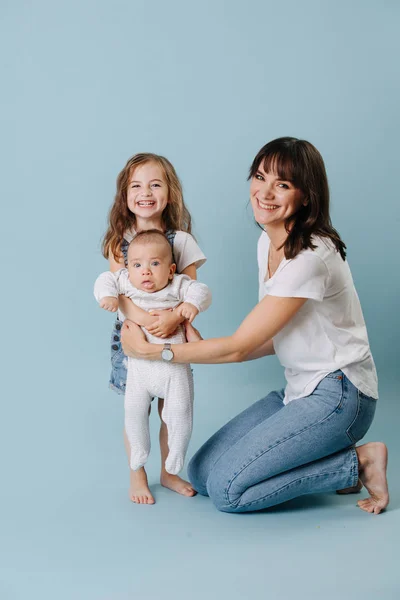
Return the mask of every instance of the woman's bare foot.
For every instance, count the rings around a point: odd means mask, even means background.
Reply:
[[[161,485],[165,487],[182,495],[190,497],[196,495],[197,493],[190,483],[184,480],[177,475],[172,475],[164,470],[161,472],[160,481]]]
[[[131,501],[138,504],[154,504],[155,501],[152,495],[148,486],[147,474],[144,468],[144,466],[136,471],[130,470],[130,481],[129,496]]]
[[[371,442],[356,448],[359,465],[359,477],[369,493],[370,497],[366,499],[357,501],[358,506],[363,510],[370,513],[378,514],[386,508],[389,502],[389,495],[386,474],[388,458],[388,453],[386,445],[380,442]]]
[[[341,490],[337,490],[336,493],[340,495],[344,495],[358,493],[360,492],[363,486],[363,484],[359,478],[358,480],[357,485],[352,487],[345,488]]]

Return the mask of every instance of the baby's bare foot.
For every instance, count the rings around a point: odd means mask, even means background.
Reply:
[[[161,485],[165,487],[182,495],[190,497],[196,495],[197,493],[190,483],[184,480],[177,475],[173,475],[163,470],[161,474],[160,481]]]
[[[138,504],[154,504],[155,501],[149,489],[148,484],[147,475],[143,467],[136,471],[130,470],[130,481],[129,496],[131,501]]]
[[[351,494],[360,492],[363,486],[363,484],[359,478],[356,486],[346,488],[339,490],[336,491],[337,494],[342,495]]]
[[[380,442],[371,442],[356,448],[359,464],[359,477],[369,493],[370,497],[366,499],[357,501],[358,506],[363,510],[370,513],[378,514],[386,508],[389,502],[389,495],[386,474],[388,457],[388,453],[386,445]]]

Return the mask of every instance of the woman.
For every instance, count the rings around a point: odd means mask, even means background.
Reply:
[[[210,438],[191,460],[188,471],[191,482],[199,493],[210,496],[218,509],[227,512],[243,512],[263,509],[304,494],[340,490],[345,492],[358,491],[363,483],[371,496],[358,502],[359,508],[376,515],[386,508],[389,499],[386,476],[387,450],[383,443],[369,443],[356,448],[355,444],[365,435],[373,419],[378,395],[376,374],[361,308],[346,259],[345,245],[331,223],[329,212],[329,192],[324,163],[317,149],[306,141],[293,138],[280,138],[264,146],[256,156],[250,170],[250,196],[255,219],[263,229],[258,246],[260,281],[260,301],[232,336],[203,341],[194,328],[187,327],[189,343],[162,350],[162,346],[147,343],[140,329],[132,323],[124,324],[123,345],[126,354],[152,360],[171,359],[179,363],[224,363],[245,361],[276,353],[285,370],[286,389],[272,392],[236,417]]]

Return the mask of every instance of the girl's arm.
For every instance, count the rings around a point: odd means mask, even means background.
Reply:
[[[196,280],[197,280],[197,272],[196,265],[193,263],[185,268],[182,272],[181,274],[189,276],[191,279]]]
[[[172,350],[174,354],[174,362],[181,363],[203,363],[214,364],[236,362],[240,362],[261,356],[260,351],[273,349],[268,343],[280,330],[284,328],[305,303],[308,298],[292,298],[271,296],[267,295],[252,311],[244,320],[235,333],[231,336],[184,344],[172,345]],[[162,346],[148,343],[139,329],[126,325],[123,329],[122,341],[125,355],[160,361]]]
[[[157,318],[153,316],[133,303],[130,299],[123,295],[119,295],[118,301],[119,301],[118,307],[126,318],[141,326],[146,328],[154,324]],[[110,250],[109,257],[110,272],[115,272],[125,267],[123,255],[120,258],[118,262],[115,258]]]

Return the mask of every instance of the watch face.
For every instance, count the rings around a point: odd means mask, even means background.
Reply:
[[[174,355],[173,354],[172,350],[168,349],[163,349],[162,353],[161,355],[163,360],[167,361],[171,361],[172,360]]]

